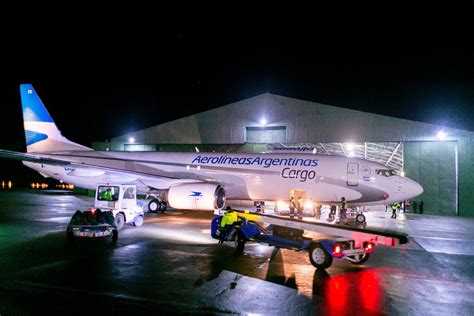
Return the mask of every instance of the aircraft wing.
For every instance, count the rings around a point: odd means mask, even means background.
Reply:
[[[25,153],[5,150],[0,150],[0,158],[2,158],[47,165],[61,167],[65,169],[68,175],[83,178],[91,178],[100,177],[103,182],[122,182],[135,183],[140,186],[149,188],[151,190],[155,189],[159,190],[163,190],[175,185],[186,183],[195,183],[203,181],[195,179],[184,179],[166,174],[158,174],[144,169],[134,168],[136,170],[117,168],[119,167],[98,165],[92,163],[78,162],[60,159],[45,157],[40,154]]]
[[[3,150],[0,149],[0,158],[12,159],[13,160],[26,161],[36,163],[41,163],[51,165],[60,166],[67,165],[71,164],[71,162],[62,160],[42,157],[40,155],[28,153],[17,152],[13,151]]]

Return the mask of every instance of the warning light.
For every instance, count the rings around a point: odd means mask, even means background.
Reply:
[[[341,256],[342,254],[342,247],[340,245],[336,245],[333,250],[334,255],[337,256]]]
[[[373,252],[373,244],[370,242],[364,242],[364,248],[366,251],[366,253],[370,253]]]

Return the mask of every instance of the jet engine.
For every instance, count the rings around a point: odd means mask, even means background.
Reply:
[[[205,210],[209,210],[222,209],[225,205],[225,191],[222,186],[214,184],[203,183],[201,184],[194,183],[192,184],[184,184],[171,187],[168,192],[168,202],[170,206],[176,209]]]

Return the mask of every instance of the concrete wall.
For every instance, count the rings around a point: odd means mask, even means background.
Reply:
[[[459,215],[466,216],[474,216],[474,168],[473,161],[474,133],[455,129],[443,128],[439,126],[337,107],[279,96],[267,93],[205,112],[114,138],[112,142],[126,142],[132,135],[138,143],[161,144],[241,144],[245,142],[245,133],[246,127],[258,127],[261,118],[265,118],[270,126],[286,126],[287,143],[369,142],[402,141],[406,142],[421,141],[435,141],[438,132],[443,129],[446,133],[449,140],[457,141],[458,156],[459,194]],[[420,151],[433,151],[434,156],[438,154],[438,150],[427,145],[420,145]],[[418,156],[414,154],[413,159],[421,157],[421,152]]]

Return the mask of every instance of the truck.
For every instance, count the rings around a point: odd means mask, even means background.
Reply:
[[[106,211],[110,211],[114,214],[116,228],[119,230],[123,227],[125,223],[130,223],[136,226],[142,226],[144,222],[144,212],[142,206],[137,204],[137,190],[135,185],[121,184],[99,184],[96,191],[94,208]]]

